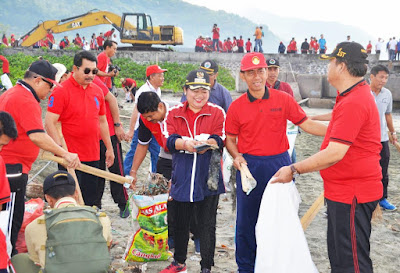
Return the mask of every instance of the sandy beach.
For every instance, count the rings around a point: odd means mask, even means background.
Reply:
[[[400,216],[398,211],[392,212],[383,211],[383,221],[373,223],[371,239],[371,256],[374,266],[374,272],[381,273],[392,273],[399,272],[400,264],[398,257],[400,253]],[[113,203],[107,181],[103,201],[103,208],[112,220],[112,232],[114,244],[111,250],[112,258],[112,272],[139,272],[133,267],[138,266],[148,273],[157,273],[168,265],[171,261],[151,262],[145,265],[138,263],[127,263],[122,259],[127,243],[132,232],[131,218],[120,219],[118,206]],[[217,218],[217,245],[215,255],[215,266],[211,271],[216,273],[225,272],[236,272],[234,233],[235,229],[235,214],[232,210],[232,196],[228,193],[220,196],[219,208]],[[327,221],[323,213],[326,208],[322,208],[308,228],[305,233],[313,261],[320,272],[330,272],[330,268],[326,244],[326,229]],[[302,174],[295,183],[302,199],[299,211],[299,217],[303,216],[322,191],[322,180],[319,173]],[[389,168],[389,200],[396,206],[400,206],[400,171],[398,167],[400,163],[400,153],[390,144],[391,156]],[[315,137],[303,132],[297,137],[295,146],[298,161],[308,157],[318,151],[323,137]],[[187,266],[188,272],[200,272],[199,256],[194,254],[194,244],[190,239],[188,249]],[[145,181],[148,174],[149,158],[147,157],[139,170],[139,181]],[[120,114],[130,116],[132,105],[125,103],[121,94],[118,98],[123,107]],[[307,114],[312,115],[326,113],[329,109],[312,109],[303,107]],[[397,112],[393,114],[395,128],[400,132],[400,116]],[[43,177],[55,169],[55,165],[50,166],[39,176],[38,180],[43,181]],[[31,174],[33,174],[44,165],[46,161],[37,161]],[[176,101],[179,99],[178,95],[168,94],[166,99]],[[123,143],[123,149],[126,153],[129,148],[129,143]],[[129,120],[123,118],[124,128],[128,128]]]

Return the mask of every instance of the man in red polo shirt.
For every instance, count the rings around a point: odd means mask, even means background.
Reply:
[[[115,70],[109,71],[110,62],[111,64],[110,58],[114,56],[117,50],[117,44],[115,41],[107,40],[104,43],[103,48],[104,46],[104,51],[100,53],[97,57],[97,68],[99,69],[98,74],[101,80],[105,83],[107,87],[111,90],[112,86],[112,83],[111,78],[117,76],[118,74],[118,70],[114,69]]]
[[[46,128],[50,136],[59,144],[61,143],[56,126],[57,122],[61,122],[62,128],[62,132],[69,150],[78,154],[82,161],[86,164],[93,167],[99,167],[100,151],[100,137],[104,142],[106,149],[106,164],[109,168],[114,162],[114,153],[110,138],[110,134],[106,117],[104,95],[100,88],[92,83],[95,76],[98,70],[96,67],[96,58],[91,52],[83,51],[78,53],[74,56],[73,75],[63,83],[62,87],[56,88],[49,98],[48,107],[48,111],[45,118]],[[76,172],[81,189],[83,198],[86,205],[91,206],[95,204],[97,193],[97,177],[80,171]]]
[[[267,65],[263,54],[255,52],[246,54],[241,61],[241,71],[240,76],[248,85],[248,91],[233,102],[228,109],[226,120],[226,147],[234,159],[234,165],[239,171],[242,164],[246,164],[257,182],[257,186],[250,192],[245,193],[242,189],[240,173],[236,174],[237,189],[236,251],[236,261],[238,265],[239,272],[254,272],[254,266],[256,254],[255,227],[258,217],[259,207],[264,190],[269,180],[276,171],[283,166],[292,164],[288,153],[289,145],[286,135],[287,119],[298,125],[305,131],[312,134],[323,136],[326,131],[326,126],[308,119],[305,113],[291,96],[281,91],[266,87],[267,73]]]
[[[23,80],[19,80],[15,86],[4,93],[0,96],[0,110],[8,112],[14,118],[19,136],[15,141],[13,141],[3,148],[0,154],[3,158],[7,168],[7,174],[14,174],[9,179],[10,187],[11,191],[16,193],[12,227],[11,242],[14,248],[13,254],[16,254],[15,243],[22,224],[25,208],[25,198],[26,184],[28,180],[28,174],[39,153],[39,149],[49,151],[62,157],[69,162],[69,167],[76,168],[80,163],[77,154],[73,154],[66,151],[54,142],[50,136],[45,133],[43,126],[40,100],[44,100],[51,91],[54,85],[57,84],[54,79],[58,70],[46,61],[40,60],[32,63],[25,73]]]
[[[337,89],[338,94],[326,135],[321,147],[321,151],[304,160],[282,168],[275,175],[275,182],[290,182],[295,175],[319,170],[324,181],[325,198],[327,202],[328,216],[328,230],[327,235],[328,251],[332,272],[357,272],[369,273],[373,272],[372,262],[369,256],[370,248],[371,218],[374,210],[383,193],[381,168],[379,163],[381,147],[380,123],[378,110],[369,86],[364,79],[367,69],[367,52],[360,44],[353,42],[341,42],[330,55],[321,55],[321,59],[330,59],[328,70],[328,82]]]
[[[112,29],[108,31],[104,34],[104,38],[107,40],[111,40],[112,38],[112,36],[115,30],[113,27]]]
[[[100,35],[96,37],[97,42],[98,46],[98,50],[103,50],[104,37],[102,32],[100,32]]]
[[[214,24],[213,27],[212,31],[213,35],[213,42],[212,47],[213,49],[211,50],[216,51],[218,52],[219,50],[219,44],[220,32],[220,28],[216,25],[218,24]]]

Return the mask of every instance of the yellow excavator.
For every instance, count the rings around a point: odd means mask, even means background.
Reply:
[[[22,36],[19,45],[24,47],[28,47],[45,38],[49,30],[55,33],[60,33],[102,24],[110,24],[119,31],[121,43],[127,43],[139,47],[149,47],[153,45],[183,45],[183,30],[179,27],[168,25],[153,26],[151,16],[144,13],[123,13],[122,17],[113,13],[105,11],[89,11],[87,13],[60,20],[51,20],[42,22],[26,34]]]

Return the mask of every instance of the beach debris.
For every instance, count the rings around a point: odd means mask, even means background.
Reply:
[[[151,196],[168,193],[169,187],[169,182],[163,175],[156,173],[150,173],[150,176],[148,181],[141,186],[137,187],[136,194],[139,195],[144,195]]]

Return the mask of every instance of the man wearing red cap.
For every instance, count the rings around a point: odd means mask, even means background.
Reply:
[[[146,68],[146,75],[147,79],[146,83],[139,88],[136,93],[135,98],[135,105],[132,114],[130,122],[130,129],[128,133],[128,138],[132,138],[131,146],[125,157],[124,164],[124,168],[125,174],[129,174],[131,171],[132,163],[138,141],[138,134],[139,120],[140,114],[138,114],[137,105],[139,96],[144,92],[156,92],[161,99],[161,91],[160,87],[164,84],[164,73],[168,69],[163,69],[157,65],[151,65]],[[156,173],[156,169],[160,147],[153,135],[153,137],[149,144],[149,150],[151,154],[151,164],[152,172]]]
[[[16,193],[12,228],[11,241],[14,247],[23,219],[25,208],[25,196],[26,186],[28,179],[28,174],[39,153],[39,148],[48,151],[62,157],[69,162],[69,167],[76,168],[80,163],[78,155],[67,152],[54,142],[50,136],[45,131],[43,127],[42,116],[40,101],[45,99],[52,89],[54,85],[58,85],[55,80],[57,69],[46,61],[40,60],[33,62],[25,73],[23,80],[19,80],[15,86],[4,93],[0,96],[0,110],[10,113],[14,119],[17,126],[18,138],[3,148],[0,153],[4,160],[7,170],[7,174],[13,175],[9,179],[10,187],[11,191]],[[16,254],[15,248],[13,254]]]
[[[311,134],[323,136],[326,131],[326,126],[308,119],[305,113],[291,96],[285,93],[266,86],[268,74],[267,66],[263,53],[248,53],[242,58],[240,78],[248,84],[248,91],[233,102],[227,112],[226,125],[226,147],[234,159],[234,166],[239,170],[236,175],[237,187],[236,251],[236,261],[238,265],[239,272],[254,272],[254,266],[256,254],[255,226],[258,218],[259,207],[264,190],[269,180],[277,170],[283,166],[290,165],[291,161],[288,152],[289,146],[286,134],[287,119]],[[244,192],[240,174],[241,164],[246,164],[257,182],[256,187],[250,192]]]
[[[373,273],[373,268],[370,256],[370,246],[371,222],[372,214],[383,194],[382,176],[380,164],[381,140],[381,134],[379,114],[374,98],[371,94],[371,88],[366,82],[364,78],[368,68],[367,52],[360,44],[353,42],[341,42],[330,55],[321,55],[320,59],[330,59],[327,78],[329,83],[336,88],[338,93],[327,131],[319,152],[302,161],[281,168],[274,176],[274,182],[290,182],[294,176],[319,170],[324,182],[324,194],[327,205],[328,228],[327,233],[328,252],[332,273],[353,272]]]

